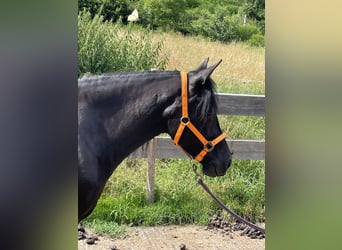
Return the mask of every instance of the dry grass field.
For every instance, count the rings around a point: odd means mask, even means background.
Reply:
[[[168,55],[169,61],[167,68],[169,70],[184,70],[188,71],[193,69],[201,63],[205,58],[210,57],[210,64],[222,59],[222,64],[216,69],[213,75],[213,79],[218,83],[219,91],[240,92],[246,94],[264,94],[265,74],[265,48],[254,48],[242,43],[234,43],[226,44],[210,41],[202,38],[188,37],[177,34],[155,34],[155,38],[159,40],[164,40],[164,52]],[[241,84],[246,85],[244,88]],[[239,86],[233,87],[238,84]]]

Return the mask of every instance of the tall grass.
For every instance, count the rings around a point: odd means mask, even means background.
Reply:
[[[108,21],[104,21],[103,16],[96,14],[92,19],[90,13],[84,10],[79,12],[78,19],[78,75],[80,76],[86,73],[97,74],[107,72],[148,70],[154,68],[165,69],[167,61],[167,56],[162,53],[163,43],[159,40],[152,40],[152,35],[150,32],[141,30],[137,36],[130,25],[124,29],[120,23],[114,24]]]
[[[219,42],[214,42],[203,38],[197,37],[183,36],[173,33],[155,33],[153,38],[157,41],[161,39],[165,42],[163,50],[168,56],[168,63],[166,69],[171,70],[175,69],[188,71],[192,70],[202,62],[205,58],[209,57],[211,64],[221,59],[223,60],[219,67],[215,71],[212,76],[218,87],[218,92],[231,93],[256,94],[265,94],[265,48],[261,47],[251,47],[243,43],[231,43],[227,44]]]
[[[223,58],[223,61],[213,74],[213,79],[217,81],[218,84],[230,82],[234,84],[241,85],[247,84],[250,86],[253,84],[263,85],[265,81],[265,48],[259,47],[251,47],[243,43],[232,43],[226,44],[218,42],[213,42],[203,38],[197,37],[182,36],[174,33],[158,33],[153,36],[157,40],[164,39],[164,46],[163,50],[169,55],[169,59],[167,67],[170,70],[179,69],[188,71],[193,69],[202,62],[205,58],[210,57],[210,63],[213,63]],[[248,89],[244,89],[243,91],[248,91]]]

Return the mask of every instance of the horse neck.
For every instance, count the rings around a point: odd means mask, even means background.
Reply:
[[[115,165],[119,163],[133,151],[146,142],[162,132],[166,132],[166,122],[163,118],[163,111],[174,102],[176,97],[180,96],[181,87],[179,74],[169,72],[169,75],[165,72],[161,73],[155,72],[148,75],[129,75],[125,77],[115,78],[117,82],[109,85],[103,89],[103,95],[98,100],[97,104],[99,114],[101,113],[105,130],[108,137],[110,153]]]

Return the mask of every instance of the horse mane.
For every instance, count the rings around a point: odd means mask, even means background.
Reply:
[[[85,75],[78,79],[78,84],[80,92],[86,92],[92,89],[97,86],[101,85],[112,84],[113,82],[122,81],[122,79],[126,79],[131,77],[143,79],[155,79],[155,77],[173,77],[179,75],[179,71],[143,71],[141,72],[133,72],[111,73],[106,73],[99,75]],[[189,102],[193,98],[198,98],[199,101],[195,110],[196,115],[200,120],[204,122],[208,115],[216,115],[217,111],[217,99],[215,94],[216,92],[216,85],[214,81],[209,77],[203,85],[198,86],[195,90],[195,94],[192,98],[191,96]]]
[[[175,77],[180,73],[177,71],[143,71],[139,72],[126,72],[108,73],[104,73],[100,75],[85,75],[78,79],[79,99],[89,98],[89,93],[94,93],[90,95],[94,99],[101,98],[107,95],[101,90],[107,89],[108,93],[110,93],[110,89],[115,88],[120,84],[120,86],[124,86],[133,82],[129,79],[142,79],[141,83],[154,80],[157,78],[161,79],[165,79]]]
[[[116,80],[125,79],[130,77],[145,78],[153,78],[157,76],[165,76],[163,77],[173,76],[180,73],[178,72],[180,71],[142,71],[140,72],[121,72],[109,73],[105,73],[98,75],[85,74],[82,77],[78,79],[79,87],[90,85],[104,84],[108,83],[109,84]]]
[[[200,118],[201,121],[205,121],[208,116],[217,114],[217,99],[215,94],[216,92],[216,83],[209,77],[206,81],[201,87],[201,89],[196,91],[197,93],[196,94],[198,98],[199,96],[199,102],[195,112],[196,112],[196,116]]]

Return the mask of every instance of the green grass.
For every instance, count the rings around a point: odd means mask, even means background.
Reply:
[[[90,217],[86,219],[87,224],[96,225],[96,222],[100,222],[105,225],[108,223],[121,224],[132,225],[144,225],[148,226],[155,225],[182,224],[204,224],[208,222],[208,218],[214,214],[223,214],[223,212],[195,181],[193,172],[188,160],[172,159],[165,160],[157,160],[156,175],[156,186],[155,203],[148,205],[146,201],[146,160],[141,160],[133,167],[128,167],[126,162],[120,165],[108,182],[95,210]],[[244,217],[253,221],[264,221],[264,161],[235,161],[225,177],[212,178],[204,177],[204,180],[225,204]]]
[[[213,77],[214,80],[217,84],[217,92],[222,93],[234,93],[238,94],[240,93],[247,94],[260,95],[264,95],[265,92],[263,84],[259,82],[254,82],[244,81],[243,79],[239,80],[239,79],[235,80],[227,79],[220,79],[224,77]]]

